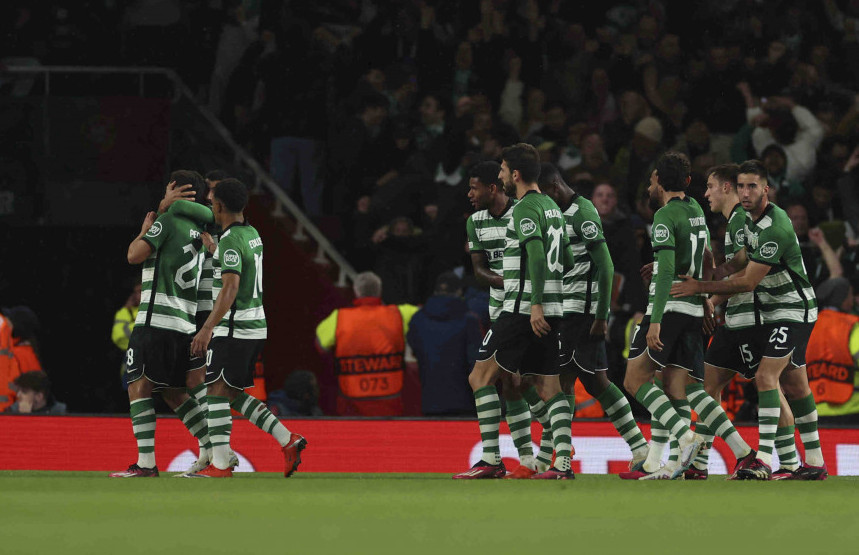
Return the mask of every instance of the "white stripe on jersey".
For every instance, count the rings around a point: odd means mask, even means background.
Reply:
[[[172,308],[187,313],[185,314],[194,315],[197,309],[196,305],[196,301],[191,301],[180,298],[179,297],[171,296],[158,292],[155,297],[155,305],[158,306]],[[141,293],[141,304],[144,303],[150,302],[151,289]]]
[[[267,339],[267,328],[255,329],[238,329],[234,328],[233,333],[233,338],[240,339]],[[224,326],[218,326],[213,331],[213,337],[225,337],[229,335],[229,328]]]

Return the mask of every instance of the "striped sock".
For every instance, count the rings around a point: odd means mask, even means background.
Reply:
[[[527,401],[523,399],[519,399],[506,402],[507,409],[506,420],[508,424],[513,442],[517,450],[521,464],[533,470],[535,466],[534,456],[531,441],[531,415]]]
[[[571,469],[571,464],[570,460],[572,448],[571,441],[571,416],[570,407],[563,393],[559,393],[547,401],[552,429],[553,441],[555,453],[556,454],[554,467],[558,470],[565,471]]]
[[[207,387],[205,383],[203,383],[187,390],[188,394],[196,400],[201,409],[206,416],[208,412],[208,405],[206,393],[207,393]]]
[[[768,465],[772,466],[772,454],[780,412],[780,406],[779,393],[777,389],[759,391],[759,444],[757,458],[762,462]]]
[[[683,420],[672,407],[671,403],[665,394],[656,386],[650,383],[645,383],[640,387],[635,396],[638,401],[648,409],[653,417],[658,420],[663,427],[669,431],[670,435],[678,439],[687,438],[686,441],[691,441],[693,434],[692,432]]]
[[[800,434],[800,438],[805,449],[805,455],[806,463],[812,466],[824,466],[824,461],[819,439],[818,426],[818,415],[813,395],[809,394],[806,398],[788,402],[794,415],[796,427]]]
[[[792,471],[798,469],[800,465],[795,443],[795,427],[791,425],[792,426],[778,427],[776,431],[775,442],[775,448],[778,455],[780,468],[785,468]]]
[[[226,397],[214,396],[209,395],[207,400],[209,409],[208,413],[207,422],[212,445],[212,463],[216,468],[224,470],[229,467],[230,453],[230,439],[232,423],[229,400]]]
[[[474,393],[483,451],[482,460],[493,465],[497,465],[501,463],[499,444],[499,428],[501,411],[499,398],[495,386],[486,386],[478,389]]]
[[[647,448],[647,443],[633,416],[630,404],[625,396],[615,384],[612,383],[596,398],[621,437],[627,442],[634,456],[644,452]]]
[[[651,418],[651,440],[649,450],[644,465],[644,471],[650,473],[657,471],[661,466],[664,450],[668,441],[669,436],[668,432],[655,418]]]
[[[193,397],[189,397],[180,405],[175,409],[175,413],[179,416],[185,426],[188,430],[198,441],[201,459],[210,458],[211,454],[211,442],[208,433],[206,417],[199,405]]]
[[[130,403],[130,413],[133,432],[137,443],[138,453],[138,458],[137,465],[142,468],[152,468],[156,466],[154,453],[155,439],[156,419],[153,399],[150,397],[136,400]]]
[[[536,461],[539,469],[545,470],[551,465],[551,461],[554,448],[553,443],[551,426],[546,406],[533,386],[523,392],[523,396],[529,404],[532,415],[539,421],[543,428],[540,443],[540,449],[536,456]]]
[[[672,400],[670,400],[671,405],[686,425],[691,427],[691,408],[687,399]],[[680,451],[678,439],[672,436],[670,440],[670,446],[669,463],[679,464],[680,456]]]
[[[712,431],[707,427],[699,412],[695,426],[695,432],[703,438],[706,442],[704,446],[694,460],[692,464],[696,469],[703,470],[707,470],[708,466],[710,447],[712,445],[714,438]],[[691,404],[692,396],[698,392],[704,392],[702,384],[696,382],[686,386],[686,391],[687,397]]]
[[[742,458],[749,454],[752,449],[742,438],[728,418],[720,404],[705,392],[703,389],[687,390],[687,395],[699,419],[713,435],[720,437],[725,440],[736,458]]]
[[[250,422],[263,431],[271,435],[277,440],[281,447],[286,446],[289,442],[290,436],[290,432],[266,406],[265,404],[252,396],[242,392],[233,399],[229,406],[235,410],[248,418]]]

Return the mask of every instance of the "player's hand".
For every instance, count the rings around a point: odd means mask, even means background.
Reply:
[[[194,337],[191,344],[191,355],[198,357],[205,357],[212,335],[212,331],[204,326]]]
[[[157,214],[155,212],[149,211],[145,217],[141,229],[141,236],[146,234],[152,226],[157,218]]]
[[[820,248],[825,241],[825,237],[823,232],[820,228],[816,227],[808,230],[808,239]]]
[[[670,290],[670,295],[675,298],[695,295],[701,293],[699,281],[692,277],[687,275],[682,275],[678,277],[684,281],[673,284]]]
[[[664,346],[660,339],[661,325],[660,323],[654,323],[650,322],[646,338],[647,344],[649,349],[659,352],[662,351]]]
[[[641,267],[640,272],[641,277],[645,281],[650,281],[652,277],[654,263],[652,262]]]
[[[531,305],[531,316],[530,321],[532,329],[537,337],[542,337],[548,334],[551,330],[551,328],[546,320],[545,321],[542,305]]]
[[[704,302],[703,330],[706,335],[711,335],[715,329],[716,325],[715,320],[715,309],[711,300],[708,297]]]
[[[168,183],[166,188],[165,195],[159,205],[158,212],[163,213],[177,200],[185,200],[194,201],[196,194],[191,184],[185,184],[177,187],[175,181]]]
[[[590,337],[597,339],[604,339],[607,337],[608,329],[606,320],[602,320],[596,319],[593,323],[590,329]]]
[[[216,249],[217,245],[214,240],[212,236],[207,232],[201,232],[200,237],[206,250],[212,255]]]

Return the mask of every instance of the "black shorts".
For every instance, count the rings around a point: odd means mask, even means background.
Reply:
[[[266,340],[260,339],[240,339],[224,337],[215,337],[211,340],[207,354],[207,367],[205,377],[205,384],[211,384],[221,378],[231,387],[237,389],[243,389],[252,387],[256,361],[264,346]]]
[[[645,316],[642,321],[635,329],[631,343],[628,359],[632,360],[646,354],[661,367],[668,366],[674,366],[686,369],[693,378],[699,381],[703,381],[703,351],[702,330],[703,318],[672,312],[664,313],[661,324],[660,339],[663,344],[663,350],[659,352],[651,351],[647,345],[646,336],[650,323],[650,316]]]
[[[196,368],[191,364],[190,347],[192,336],[175,331],[137,325],[132,331],[126,356],[126,382],[131,383],[145,377],[159,388],[184,388],[186,384],[186,372]]]
[[[592,375],[596,372],[607,371],[607,358],[605,338],[595,337],[590,336],[590,330],[596,318],[592,315],[580,314],[564,317],[560,324],[560,360],[561,372],[582,371]]]
[[[800,367],[806,365],[806,352],[808,341],[814,327],[814,323],[774,323],[770,324],[764,324],[755,331],[757,349],[763,358],[783,358],[789,355],[791,366]]]
[[[754,379],[757,370],[761,359],[761,354],[757,344],[755,329],[731,330],[719,325],[714,333],[712,341],[706,351],[705,358],[705,363],[718,368],[733,371],[748,379]]]
[[[479,350],[477,358],[478,361],[488,360],[494,356],[499,366],[508,372],[526,374],[550,376],[559,374],[559,341],[558,332],[560,324],[560,318],[546,318],[552,330],[542,338],[534,334],[528,316],[503,313],[487,333]]]
[[[210,311],[203,311],[201,312],[197,312],[195,316],[197,331],[200,331],[211,313]],[[196,357],[192,355],[190,362],[190,370],[197,370],[206,366],[206,361],[205,357]]]

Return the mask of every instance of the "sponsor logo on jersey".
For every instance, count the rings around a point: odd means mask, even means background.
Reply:
[[[739,246],[744,246],[745,240],[745,234],[744,230],[741,229],[736,232],[735,237],[735,244]]]
[[[525,236],[533,234],[536,230],[537,226],[534,221],[528,218],[520,220],[520,232]]]
[[[762,245],[759,250],[760,254],[763,258],[769,259],[773,257],[778,251],[778,246],[776,242],[771,241]]]
[[[162,229],[162,223],[155,221],[152,225],[147,232],[145,236],[153,237],[157,237],[161,233]]]
[[[597,237],[598,233],[598,229],[595,223],[589,221],[584,224],[581,229],[584,239],[593,239]]]
[[[653,234],[654,240],[658,243],[662,243],[668,240],[670,233],[668,228],[663,224],[657,224],[653,230]]]
[[[238,252],[233,249],[229,249],[224,252],[223,257],[223,261],[225,266],[232,267],[238,266],[240,259]]]

